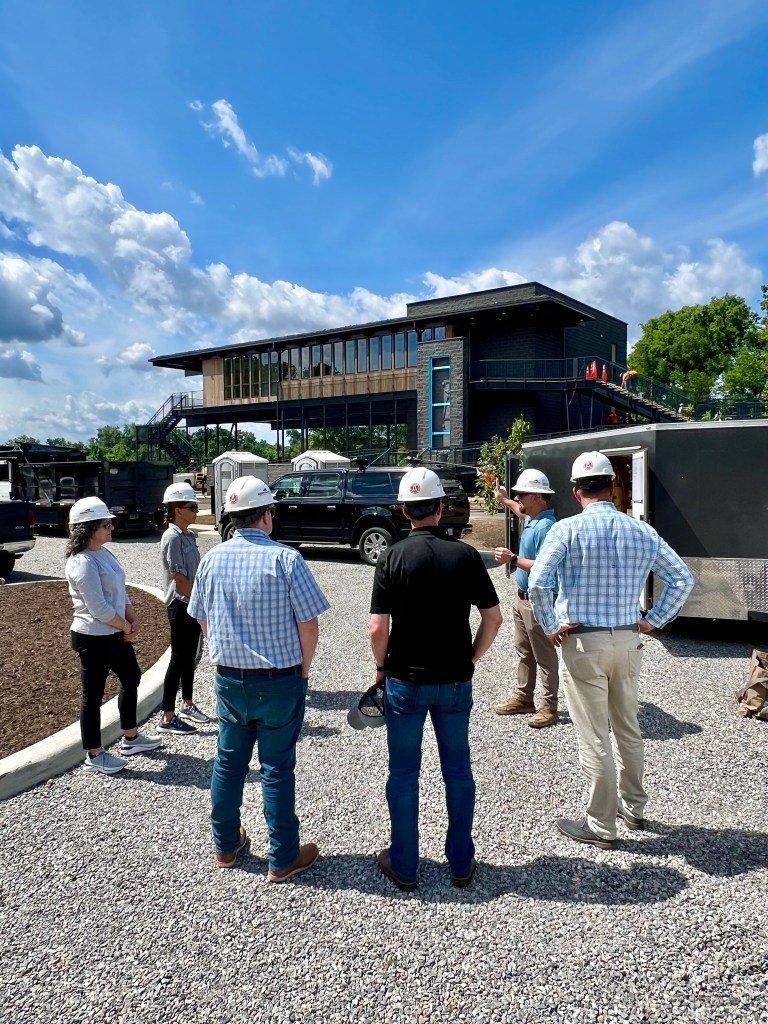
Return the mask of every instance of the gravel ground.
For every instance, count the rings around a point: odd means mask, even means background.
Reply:
[[[642,681],[642,726],[647,739],[650,832],[623,832],[614,852],[578,846],[555,831],[554,817],[579,813],[583,787],[570,723],[534,733],[522,719],[495,717],[493,704],[506,696],[515,665],[511,639],[511,590],[500,569],[493,570],[506,619],[500,638],[477,670],[472,737],[478,796],[475,839],[482,865],[470,890],[453,890],[442,853],[445,817],[435,744],[428,729],[422,780],[422,864],[418,891],[403,895],[377,873],[373,854],[388,843],[385,730],[352,732],[344,719],[354,695],[372,681],[366,617],[373,572],[345,549],[306,549],[307,560],[333,605],[323,620],[298,761],[298,804],[304,839],[318,841],[323,859],[291,885],[266,884],[265,833],[256,776],[247,787],[243,817],[253,841],[242,870],[214,870],[208,828],[208,787],[216,730],[208,727],[196,737],[165,737],[162,752],[134,759],[122,777],[91,776],[83,767],[0,805],[0,1022],[178,1022],[413,1022],[746,1022],[767,1022],[768,846],[766,807],[766,725],[738,718],[732,694],[744,680],[751,647],[737,630],[674,629],[649,639]],[[114,545],[131,582],[158,585],[158,540],[116,541]],[[40,538],[17,579],[60,576],[64,539]],[[212,668],[203,661],[198,673],[197,701],[212,709]],[[201,536],[202,549],[217,541],[211,534]]]

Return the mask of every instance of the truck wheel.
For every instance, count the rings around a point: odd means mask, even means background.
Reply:
[[[363,562],[374,567],[393,542],[392,534],[384,528],[376,526],[365,529],[358,540],[358,549]]]
[[[8,578],[11,574],[15,566],[16,559],[12,553],[5,551],[0,551],[0,577],[4,578]]]
[[[227,522],[222,531],[222,541],[225,542],[233,538],[235,532],[235,528],[231,521]]]

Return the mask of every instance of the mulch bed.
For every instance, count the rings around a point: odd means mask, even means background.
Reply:
[[[52,581],[0,587],[0,634],[3,638],[0,675],[0,758],[15,752],[48,736],[78,720],[80,708],[80,660],[71,648],[70,633],[72,606],[65,581]],[[140,632],[135,648],[140,668],[145,672],[160,658],[169,645],[169,627],[164,603],[154,596],[134,587],[127,587],[140,624]],[[111,673],[106,684],[105,703],[117,694],[120,685]]]

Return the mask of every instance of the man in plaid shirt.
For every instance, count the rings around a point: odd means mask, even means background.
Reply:
[[[562,651],[564,688],[579,747],[580,763],[589,783],[586,816],[581,820],[557,819],[558,830],[576,841],[608,849],[615,845],[617,816],[630,829],[643,829],[647,794],[643,786],[644,750],[638,720],[638,681],[642,660],[643,636],[671,621],[680,611],[693,586],[693,577],[684,563],[650,526],[617,510],[612,501],[614,471],[608,458],[600,452],[586,452],[576,459],[572,471],[573,493],[583,513],[553,525],[529,575],[529,593],[534,615],[553,645]],[[651,571],[665,583],[659,600],[644,618],[640,615],[639,598]],[[610,735],[612,729],[618,752],[618,786]]]

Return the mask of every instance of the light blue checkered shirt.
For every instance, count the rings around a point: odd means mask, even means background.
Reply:
[[[658,601],[645,618],[655,627],[662,627],[679,613],[693,586],[693,577],[679,556],[663,541],[652,527],[617,510],[611,501],[600,501],[588,505],[580,514],[557,523],[551,528],[537,557],[529,578],[529,594],[534,616],[547,634],[553,634],[566,622],[611,627],[636,623],[641,616],[639,598],[648,575],[652,571],[660,577],[665,585]],[[552,606],[552,593],[556,591],[558,596]]]
[[[300,664],[303,656],[296,623],[311,620],[329,608],[329,604],[299,553],[273,541],[261,530],[248,528],[236,532],[234,538],[211,549],[202,559],[195,580],[188,610],[192,617],[207,621],[210,658],[215,664],[239,668],[285,668]]]

